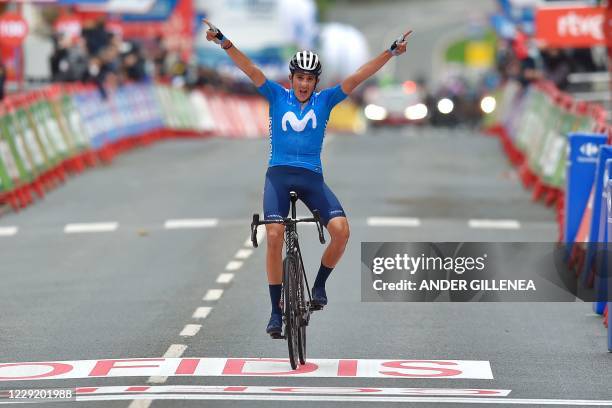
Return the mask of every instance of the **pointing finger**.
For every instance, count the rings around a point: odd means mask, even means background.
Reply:
[[[206,19],[203,19],[203,22],[208,25],[210,30],[214,30],[214,26]]]

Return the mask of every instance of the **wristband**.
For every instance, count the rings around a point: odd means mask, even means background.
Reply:
[[[399,45],[398,40],[395,40],[391,46],[388,50],[393,56],[395,56],[399,55],[397,51],[398,45]]]
[[[228,44],[226,45],[221,45],[221,47],[223,50],[227,50],[233,47],[233,43],[230,40],[226,39],[225,39],[223,44]]]
[[[222,46],[223,44],[226,39],[225,37],[219,29],[215,28],[216,29],[212,30],[215,35],[214,38],[214,42]]]

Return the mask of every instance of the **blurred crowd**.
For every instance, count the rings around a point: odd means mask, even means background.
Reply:
[[[168,50],[161,37],[145,41],[125,40],[118,34],[107,29],[105,20],[102,18],[85,24],[80,36],[57,33],[54,37],[54,50],[50,58],[51,80],[55,82],[87,82],[96,84],[104,96],[110,88],[126,82],[154,81],[169,82],[179,86],[213,88],[218,90],[236,93],[254,93],[254,88],[247,83],[236,81],[213,70],[191,64],[181,58],[179,54]]]
[[[503,79],[517,79],[524,87],[534,81],[545,79],[552,82],[560,89],[566,91],[570,85],[568,78],[571,73],[606,71],[605,58],[598,59],[592,49],[587,48],[579,49],[563,49],[553,48],[539,49],[525,36],[520,33],[512,40],[500,41],[497,56],[497,68]]]

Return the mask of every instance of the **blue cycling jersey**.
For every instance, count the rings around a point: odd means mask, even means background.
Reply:
[[[270,136],[270,152],[269,167],[285,165],[305,168],[318,173],[322,173],[322,168],[320,155],[326,127],[332,108],[347,97],[339,85],[314,93],[306,105],[302,108],[293,91],[285,88],[273,81],[267,80],[258,90],[269,102]]]

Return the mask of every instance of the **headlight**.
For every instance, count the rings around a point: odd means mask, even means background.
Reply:
[[[428,113],[428,109],[426,105],[422,103],[418,103],[420,104],[412,105],[405,109],[405,117],[409,120],[419,120],[424,119],[427,115]]]
[[[370,104],[365,107],[364,112],[366,117],[370,120],[377,121],[384,120],[387,116],[387,112],[385,108],[374,104]]]
[[[454,105],[453,101],[448,98],[444,98],[440,100],[439,99],[437,106],[438,111],[444,115],[449,114],[454,110]]]
[[[490,96],[485,96],[481,101],[480,105],[481,109],[485,114],[489,114],[493,112],[496,108],[496,100],[494,97]]]

